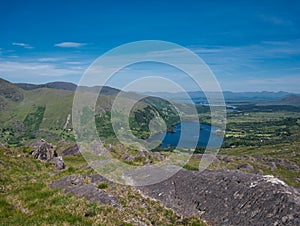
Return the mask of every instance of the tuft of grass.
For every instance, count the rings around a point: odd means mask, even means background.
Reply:
[[[97,187],[100,189],[104,189],[108,188],[108,183],[100,183]]]

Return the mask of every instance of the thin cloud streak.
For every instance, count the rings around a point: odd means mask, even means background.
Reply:
[[[7,61],[3,62],[0,62],[0,73],[6,77],[23,79],[26,78],[34,80],[35,78],[40,80],[42,76],[49,79],[53,78],[61,80],[62,77],[73,75],[77,77],[81,75],[83,72],[84,68],[78,67],[63,67],[60,65],[56,64],[52,64],[39,62],[35,63],[31,62],[21,62]]]
[[[26,43],[14,42],[13,41],[12,45],[17,46],[23,47],[23,48],[28,49],[32,49],[35,48],[30,45]]]
[[[57,43],[54,45],[55,47],[70,48],[77,48],[87,45],[86,43],[72,42],[60,42],[62,43]]]
[[[37,61],[42,62],[55,62],[64,60],[64,58],[54,57],[44,57],[46,58],[41,58],[37,59]]]

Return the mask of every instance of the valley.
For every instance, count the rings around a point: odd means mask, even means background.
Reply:
[[[89,166],[77,147],[72,125],[72,108],[75,86],[67,83],[53,83],[41,85],[23,84],[14,84],[1,79],[0,84],[0,156],[1,181],[0,186],[0,216],[3,224],[48,224],[93,225],[97,224],[116,225],[138,225],[142,223],[148,225],[220,225],[224,223],[239,224],[234,211],[248,211],[255,206],[256,210],[268,214],[272,211],[278,212],[269,217],[268,222],[281,222],[278,224],[292,225],[300,221],[297,212],[286,213],[281,205],[291,206],[296,209],[300,207],[295,200],[299,200],[300,178],[300,102],[298,96],[285,96],[273,94],[271,99],[264,94],[262,100],[257,97],[248,99],[229,96],[226,129],[220,128],[218,122],[212,121],[209,106],[197,105],[197,116],[204,129],[215,128],[214,132],[217,137],[224,132],[221,148],[209,167],[201,175],[200,160],[210,157],[209,153],[204,154],[205,144],[200,142],[188,162],[182,165],[184,169],[169,179],[158,184],[142,187],[133,187],[116,184],[102,178],[98,180],[93,179],[97,173],[93,168]],[[146,166],[160,162],[173,156],[180,157],[190,153],[189,147],[175,147],[170,143],[160,143],[152,150],[146,150],[138,146],[120,143],[115,135],[111,122],[111,110],[114,99],[119,91],[106,86],[96,107],[94,118],[98,135],[103,142],[103,146],[113,157],[130,166]],[[192,123],[195,119],[190,114],[191,103],[162,99],[158,96],[145,96],[141,94],[125,93],[123,101],[130,102],[138,98],[143,97],[132,109],[128,120],[132,134],[141,140],[147,140],[153,132],[148,126],[152,119],[158,116],[164,121],[169,135],[181,133],[178,127],[181,118],[187,123]],[[220,184],[228,190],[228,196],[235,194],[233,200],[238,198],[245,203],[252,197],[249,189],[253,186],[259,186],[262,205],[257,207],[257,202],[250,202],[249,206],[237,207],[235,202],[229,200],[226,204],[235,210],[230,212],[227,207],[217,208],[198,199],[197,195],[217,203],[226,197],[210,195],[209,190],[218,189]],[[41,141],[50,143],[65,163],[65,169],[57,170],[53,162],[34,159],[31,153],[36,149],[35,143]],[[265,218],[256,213],[243,216],[254,224]],[[160,135],[163,122],[158,120],[154,130],[154,136]],[[96,87],[83,87],[84,92],[95,93]],[[265,203],[273,201],[279,205],[277,211]],[[216,217],[214,211],[224,214],[224,218]],[[178,112],[171,103],[175,103],[182,111]],[[65,154],[67,149],[71,151],[75,149],[75,154]],[[117,200],[117,206],[111,204],[112,200]],[[120,117],[120,123],[127,118]],[[211,187],[204,187],[206,181]],[[107,200],[102,197],[115,197]],[[169,187],[174,184],[174,191]],[[94,195],[87,193],[90,189]],[[239,192],[246,195],[238,196]],[[198,179],[204,183],[197,183]],[[216,178],[211,180],[205,177]]]

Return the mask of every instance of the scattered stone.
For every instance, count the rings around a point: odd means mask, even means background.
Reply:
[[[25,214],[30,214],[30,211],[29,210],[25,208],[21,208],[21,211]]]
[[[253,171],[254,169],[254,167],[252,165],[248,164],[242,164],[237,167],[239,169],[243,169]]]
[[[112,144],[108,144],[106,147],[107,152],[108,151],[111,151],[113,149]]]
[[[277,167],[278,166],[283,168],[287,170],[299,173],[300,172],[300,168],[299,167],[295,162],[287,160],[288,159],[277,159],[270,157],[264,156],[266,157],[258,157],[257,159],[262,162],[263,162],[263,164],[267,165],[271,170],[275,170]]]
[[[253,174],[262,175],[265,173],[260,169],[258,170],[256,170],[252,171]]]
[[[222,160],[226,162],[227,163],[229,163],[233,160],[228,156],[222,156]],[[221,156],[220,157],[221,159]]]
[[[163,156],[161,152],[151,152],[153,158],[159,161],[164,161],[165,160],[165,156]]]
[[[83,183],[85,178],[85,177],[79,174],[74,174],[58,180],[52,182],[50,186],[50,187],[54,189],[61,188],[65,189],[66,188],[70,186],[78,185]]]
[[[53,161],[55,164],[56,169],[59,170],[65,169],[65,164],[61,156],[57,157],[55,157],[54,156]]]
[[[130,155],[126,153],[124,155],[123,153],[122,160],[128,162],[133,162],[135,158],[134,157],[133,155]]]

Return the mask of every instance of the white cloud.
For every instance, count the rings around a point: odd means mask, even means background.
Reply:
[[[30,49],[35,48],[30,45],[25,43],[13,42],[12,45],[17,46],[24,47],[22,48]]]
[[[0,62],[0,74],[14,78],[16,78],[22,80],[25,78],[31,79],[44,77],[46,78],[61,77],[71,75],[75,75],[77,76],[82,74],[83,70],[83,69],[79,68],[75,68],[63,67],[59,65],[39,62],[23,62],[7,61],[3,61],[5,62]]]
[[[202,57],[209,66],[215,67],[220,67],[220,71],[223,71],[227,69],[232,69],[232,72],[239,68],[245,71],[245,69],[249,69],[253,70],[253,72],[257,71],[259,67],[265,68],[270,67],[270,65],[265,65],[266,62],[270,62],[272,60],[281,60],[282,63],[280,65],[285,67],[290,68],[295,61],[289,60],[294,57],[300,55],[300,38],[295,40],[281,41],[277,41],[267,40],[255,45],[237,46],[218,46],[206,48],[193,48],[192,50],[201,57]],[[278,68],[279,65],[271,65],[272,68]],[[281,59],[289,59],[287,62]],[[283,67],[279,68],[283,70]],[[215,49],[215,51],[211,50]]]
[[[58,43],[53,46],[67,48],[76,48],[81,47],[86,45],[86,43],[70,42],[61,42],[63,43]]]
[[[70,62],[65,62],[65,64],[74,65],[84,64],[82,63],[84,62],[76,61],[68,61]]]
[[[46,58],[41,58],[37,59],[37,61],[42,62],[54,62],[63,60],[63,58],[48,57],[44,57]]]

